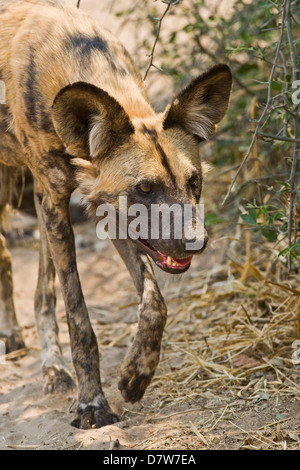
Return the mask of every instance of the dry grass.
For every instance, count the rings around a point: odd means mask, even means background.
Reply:
[[[250,238],[247,234],[245,241],[246,245],[243,256],[242,242],[236,240],[229,243],[224,263],[204,272],[200,270],[195,272],[188,284],[169,292],[168,301],[172,308],[164,344],[165,359],[160,366],[160,375],[155,380],[157,387],[164,391],[163,407],[169,399],[181,406],[187,400],[197,403],[205,401],[202,411],[212,409],[212,413],[204,413],[204,420],[196,427],[191,422],[188,434],[198,435],[203,446],[209,448],[220,436],[214,431],[223,419],[234,427],[234,431],[225,431],[227,435],[241,440],[243,448],[292,449],[299,448],[299,430],[284,431],[281,425],[291,418],[284,415],[256,429],[246,429],[232,422],[237,410],[242,408],[241,403],[250,402],[254,407],[269,402],[275,403],[282,397],[300,397],[300,367],[292,362],[292,344],[299,336],[300,308],[300,292],[297,288],[297,279],[291,276],[287,277],[284,269],[278,269],[274,277],[271,273],[272,263],[257,258],[255,263],[250,259],[249,252],[254,258],[256,248],[250,250]],[[170,368],[170,356],[173,363],[178,364]]]
[[[233,239],[222,240],[224,251],[223,262],[203,271],[200,264],[190,273],[189,279],[183,276],[179,282],[169,285],[167,289],[166,300],[169,307],[169,318],[163,341],[162,356],[158,371],[145,398],[141,410],[124,408],[123,415],[124,420],[140,415],[147,423],[161,426],[149,437],[135,443],[134,448],[143,449],[171,448],[194,449],[236,448],[257,449],[298,449],[300,445],[300,427],[295,420],[300,398],[300,366],[293,363],[293,342],[299,337],[300,297],[296,276],[288,276],[284,267],[274,263],[268,246],[268,256],[263,254],[259,244],[251,243],[250,232],[238,230]],[[114,338],[107,346],[128,346],[132,339],[137,324],[133,324],[120,331],[120,325],[115,324],[115,331],[106,333]],[[293,407],[288,404],[293,399]],[[287,402],[285,406],[279,404]]]

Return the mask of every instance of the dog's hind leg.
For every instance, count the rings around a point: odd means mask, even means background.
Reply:
[[[4,235],[0,232],[0,340],[4,341],[6,353],[26,347],[22,338],[21,328],[18,323],[15,310],[13,295],[12,263],[10,254],[7,248]],[[4,221],[7,204],[11,202],[11,198],[12,188],[14,184],[17,169],[13,167],[9,167],[0,164],[0,226],[3,219]]]
[[[37,287],[36,287],[34,303],[37,325],[42,347],[42,368],[44,384],[44,389],[45,393],[62,392],[73,389],[75,385],[67,366],[63,360],[60,345],[58,339],[58,328],[55,316],[56,299],[55,288],[55,269],[50,252],[46,233],[41,219],[40,206],[38,199],[35,194],[34,201],[39,222],[40,236],[39,267]]]
[[[141,399],[154,374],[159,361],[162,336],[167,317],[167,311],[165,303],[155,279],[151,263],[147,256],[130,240],[112,240],[115,246],[119,252],[127,267],[133,279],[135,286],[140,297],[138,329],[132,345],[121,366],[119,377],[118,387],[126,401],[134,402]]]

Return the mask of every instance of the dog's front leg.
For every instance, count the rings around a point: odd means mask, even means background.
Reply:
[[[117,422],[118,418],[110,408],[103,393],[100,380],[99,355],[96,337],[92,329],[82,291],[77,269],[76,260],[74,238],[69,216],[69,197],[51,193],[50,195],[37,190],[36,194],[39,204],[41,216],[47,235],[51,254],[60,282],[65,304],[71,344],[72,358],[77,378],[78,388],[78,401],[77,416],[72,423],[76,427],[84,428],[99,427]]]
[[[120,391],[126,401],[135,402],[141,399],[154,374],[159,361],[162,336],[167,317],[167,311],[165,303],[155,279],[151,263],[147,256],[130,240],[112,240],[124,261],[133,279],[140,298],[138,329],[131,347],[121,366],[118,385]]]

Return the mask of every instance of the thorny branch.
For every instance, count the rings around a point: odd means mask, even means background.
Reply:
[[[296,178],[296,172],[297,162],[299,155],[299,124],[298,105],[296,105],[293,111],[294,115],[294,133],[295,141],[293,146],[293,150],[292,165],[289,182],[290,184],[290,201],[289,208],[288,231],[288,238],[289,248],[291,248],[292,242],[292,226],[294,220],[294,243],[296,242],[297,232],[296,207],[296,195],[297,191]],[[290,55],[292,66],[292,77],[293,81],[297,81],[297,69],[296,56],[292,33],[291,21],[290,0],[287,3],[287,19],[286,23],[288,40],[290,51]],[[291,255],[288,258],[288,264],[289,270],[291,267]]]
[[[300,145],[300,139],[296,139],[283,136],[276,136],[260,132],[257,132],[257,136],[258,138],[260,137],[269,141],[281,141],[293,143],[299,143]],[[255,131],[249,131],[253,133]]]
[[[148,73],[151,67],[157,68],[159,68],[154,65],[153,61],[154,57],[154,52],[159,38],[161,27],[162,22],[164,18],[167,14],[171,6],[179,4],[183,0],[170,0],[168,1],[162,0],[162,3],[168,4],[162,16],[158,20],[158,27],[154,43],[150,55],[149,53],[150,60],[149,64],[146,70],[144,78],[144,82],[146,80]]]
[[[278,141],[289,142],[293,144],[291,157],[292,163],[289,180],[290,190],[290,194],[288,220],[288,243],[289,249],[297,240],[297,209],[296,205],[297,199],[297,164],[299,160],[300,139],[299,138],[299,106],[297,103],[292,109],[288,109],[287,94],[290,85],[286,86],[283,96],[285,104],[281,108],[285,110],[285,118],[284,127],[281,134],[277,135],[269,135],[260,131],[264,127],[268,112],[275,108],[272,105],[272,101],[275,97],[271,95],[274,75],[276,70],[280,65],[278,62],[280,56],[285,73],[287,77],[287,66],[283,51],[281,46],[288,46],[290,59],[292,82],[296,81],[298,77],[298,73],[295,46],[292,30],[292,21],[295,21],[291,9],[291,0],[284,0],[282,5],[280,33],[270,74],[267,84],[267,100],[261,115],[256,124],[255,129],[251,131],[253,135],[252,139],[247,151],[232,180],[231,184],[222,204],[224,204],[228,198],[236,181],[252,150],[257,139],[267,139],[273,142]],[[289,116],[293,123],[294,135],[287,135],[287,127],[289,120]],[[291,257],[289,254],[288,259],[288,268],[291,269]],[[285,33],[287,38],[286,44],[284,44],[284,39]]]
[[[249,147],[246,154],[243,159],[237,171],[232,180],[231,184],[227,193],[223,201],[223,205],[226,202],[239,175],[249,156],[251,152],[255,142],[261,125],[266,115],[272,100],[271,91],[272,93],[272,85],[273,79],[277,64],[279,56],[280,48],[283,40],[286,18],[287,9],[287,5],[289,5],[290,0],[285,0],[283,5],[282,12],[280,35],[277,45],[275,54],[275,58],[272,67],[268,83],[268,90],[267,101],[263,111],[260,117],[257,122],[255,130]]]

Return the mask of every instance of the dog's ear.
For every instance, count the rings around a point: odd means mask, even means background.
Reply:
[[[55,99],[52,106],[52,118],[55,130],[62,141],[66,144],[67,152],[76,157],[85,158],[93,158],[106,152],[115,145],[122,143],[127,137],[135,131],[127,114],[120,103],[103,90],[91,84],[83,82],[77,82],[63,88],[58,94]]]
[[[216,125],[224,116],[228,107],[229,100],[232,86],[232,75],[228,66],[224,64],[220,64],[213,67],[192,81],[188,87],[181,91],[173,101],[167,108],[165,112],[163,127],[166,129],[178,126],[197,137],[199,141],[206,140],[214,134]]]

